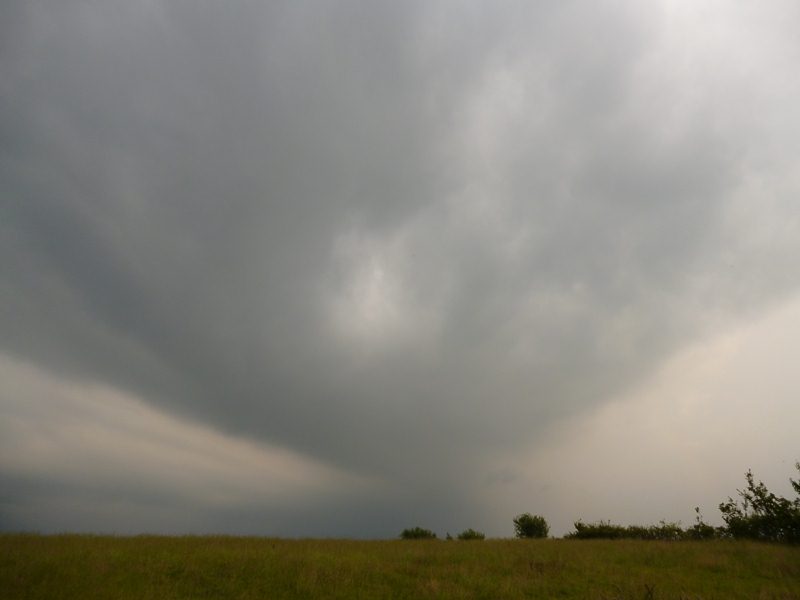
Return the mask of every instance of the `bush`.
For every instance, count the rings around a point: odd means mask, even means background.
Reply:
[[[574,523],[575,531],[567,534],[564,538],[575,539],[619,539],[627,537],[626,528],[622,526],[613,524],[607,521],[602,521],[586,524],[579,520]]]
[[[647,539],[669,541],[674,541],[683,539],[685,537],[685,533],[679,523],[667,522],[661,520],[658,525],[653,525],[646,527],[643,537],[639,539]]]
[[[533,515],[529,513],[525,513],[517,516],[513,521],[514,522],[515,534],[517,538],[547,538],[549,531],[549,526],[543,516]]]
[[[430,530],[419,527],[415,527],[413,528],[405,529],[401,532],[400,537],[402,539],[436,539],[436,534]]]
[[[696,516],[695,523],[692,527],[686,529],[684,533],[685,539],[698,540],[702,540],[713,539],[719,537],[723,537],[724,532],[704,522],[701,512],[699,507],[695,507]]]
[[[458,540],[485,540],[485,534],[481,532],[473,530],[471,528],[464,531],[458,535]]]
[[[706,523],[701,522],[696,524],[689,528],[684,533],[685,539],[698,540],[706,540],[724,537],[724,529],[714,527]]]
[[[734,538],[746,538],[769,541],[800,543],[800,480],[789,480],[798,497],[794,501],[770,493],[763,482],[755,483],[752,471],[746,473],[747,486],[746,490],[737,490],[742,500],[741,504],[729,497],[727,502],[720,503],[719,509],[726,524],[725,533]],[[800,461],[795,466],[800,472]]]
[[[662,521],[657,525],[644,526],[636,525],[623,526],[600,520],[599,522],[586,524],[580,521],[574,523],[575,531],[565,535],[566,539],[627,539],[672,541],[683,539],[687,533],[681,528],[679,524]]]

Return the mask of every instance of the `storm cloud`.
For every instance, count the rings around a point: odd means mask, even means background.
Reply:
[[[714,2],[439,2],[101,2],[72,1],[6,2],[0,12],[0,362],[3,423],[0,524],[5,528],[135,531],[227,531],[292,535],[394,535],[405,525],[482,527],[499,535],[512,507],[535,511],[543,499],[514,485],[526,476],[545,487],[568,471],[580,477],[580,454],[555,459],[538,475],[529,471],[563,427],[600,414],[620,398],[668,412],[672,398],[635,393],[690,347],[744,328],[800,293],[800,145],[797,8],[791,1],[755,6]],[[783,403],[776,420],[798,416]]]

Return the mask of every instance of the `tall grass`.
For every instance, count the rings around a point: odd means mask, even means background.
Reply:
[[[300,540],[230,537],[114,537],[69,535],[0,535],[0,598],[63,599],[293,598],[697,598],[800,598],[800,547],[738,541],[670,542],[623,540],[488,540],[484,542]]]

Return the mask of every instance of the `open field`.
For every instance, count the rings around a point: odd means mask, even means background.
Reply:
[[[118,537],[67,535],[51,536],[0,534],[0,596],[5,599],[34,598],[172,599],[177,598],[496,598],[720,598],[800,598],[800,547],[734,541],[680,542],[532,540],[488,540],[483,542],[296,540],[232,537]]]

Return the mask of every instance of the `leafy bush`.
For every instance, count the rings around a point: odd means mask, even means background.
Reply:
[[[434,539],[437,537],[435,533],[427,529],[419,527],[405,529],[401,532],[400,537],[402,539]]]
[[[729,497],[727,502],[720,503],[719,509],[726,524],[726,533],[735,538],[746,538],[769,541],[800,543],[800,480],[789,480],[798,497],[793,501],[770,492],[762,482],[755,483],[752,471],[746,473],[747,486],[746,490],[737,490],[742,500],[741,504]],[[800,472],[800,461],[795,466]]]
[[[756,483],[752,472],[748,471],[746,475],[747,487],[743,490],[737,490],[741,500],[737,501],[731,498],[718,505],[726,526],[716,528],[704,522],[699,507],[694,508],[697,514],[695,524],[685,530],[678,524],[661,521],[658,525],[644,526],[621,526],[605,521],[586,524],[580,521],[574,524],[575,530],[564,537],[575,539],[616,539],[673,540],[687,539],[700,540],[724,537],[753,539],[765,541],[800,543],[800,480],[796,481],[790,478],[790,482],[798,497],[793,500],[778,496],[767,489],[763,482]],[[800,461],[795,466],[800,472]]]
[[[685,538],[685,533],[679,523],[670,522],[666,522],[662,520],[656,525],[651,525],[645,528],[641,538],[639,539],[648,539],[670,541],[675,541]]]
[[[724,529],[715,527],[704,522],[700,522],[685,530],[684,535],[684,539],[699,540],[708,540],[721,537],[725,537]]]
[[[457,535],[459,540],[485,540],[485,534],[481,532],[474,530],[470,528]]]
[[[528,512],[517,516],[513,521],[514,522],[515,534],[517,538],[546,538],[549,532],[549,526],[543,516],[536,515],[532,515]]]
[[[684,539],[701,540],[713,539],[719,537],[724,537],[724,531],[720,528],[716,528],[704,522],[701,512],[699,507],[695,507],[696,516],[694,525],[686,529],[684,533]]]
[[[607,521],[602,521],[586,524],[579,520],[574,523],[575,531],[567,534],[564,538],[575,539],[618,539],[626,537],[626,528],[622,526],[613,524]]]
[[[650,540],[660,540],[671,541],[683,539],[686,534],[679,524],[662,521],[657,525],[643,526],[635,525],[623,526],[600,520],[599,522],[586,524],[581,521],[574,522],[575,531],[568,534],[564,538],[573,539],[627,539]]]

